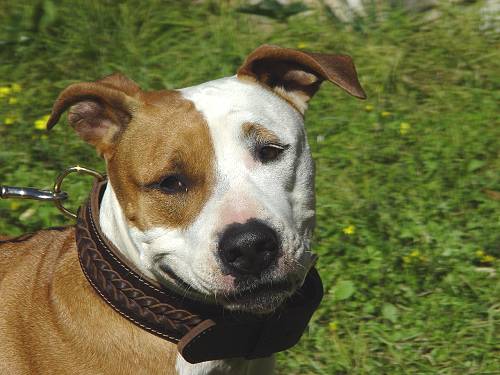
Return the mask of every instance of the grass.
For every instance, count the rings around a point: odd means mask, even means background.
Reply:
[[[500,307],[498,273],[500,253],[500,128],[498,120],[500,57],[498,32],[484,27],[479,10],[481,3],[439,7],[440,17],[431,21],[424,15],[407,14],[398,6],[386,7],[348,25],[340,23],[321,5],[305,12],[266,17],[239,11],[237,2],[120,1],[42,1],[11,2],[0,8],[0,87],[9,87],[0,98],[0,184],[50,187],[55,176],[65,167],[79,164],[104,170],[104,166],[90,147],[81,142],[65,122],[60,124],[49,134],[34,127],[35,121],[48,113],[59,91],[72,82],[95,79],[120,70],[147,88],[178,88],[233,74],[244,58],[256,46],[266,43],[323,52],[345,53],[353,56],[369,100],[360,102],[326,84],[313,100],[307,115],[307,130],[317,167],[317,223],[314,248],[320,255],[318,266],[325,285],[325,298],[300,345],[279,355],[278,374],[498,374]],[[0,232],[13,235],[47,226],[70,224],[52,206],[33,201],[0,201]],[[74,177],[64,185],[73,198],[71,205],[77,207],[87,194],[91,183],[86,177]]]

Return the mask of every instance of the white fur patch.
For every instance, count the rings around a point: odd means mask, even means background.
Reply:
[[[176,370],[179,375],[212,375],[216,374],[245,375],[272,375],[274,372],[274,367],[275,363],[274,356],[254,360],[232,359],[221,361],[209,361],[196,364],[191,364],[185,361],[182,357],[183,356],[177,355]]]

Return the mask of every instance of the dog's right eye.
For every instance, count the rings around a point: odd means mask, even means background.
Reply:
[[[257,156],[260,161],[264,163],[272,161],[277,159],[283,152],[286,148],[287,147],[275,144],[268,144],[261,146],[257,151]]]
[[[157,186],[161,191],[169,194],[184,193],[188,192],[187,184],[185,183],[184,179],[181,175],[176,174],[165,177]]]

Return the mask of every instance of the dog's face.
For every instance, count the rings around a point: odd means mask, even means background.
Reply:
[[[314,224],[314,180],[313,165],[304,129],[303,116],[308,101],[326,78],[358,97],[364,96],[350,59],[344,56],[310,54],[276,47],[262,46],[251,54],[236,75],[176,91],[144,92],[133,82],[121,75],[114,75],[97,82],[72,85],[63,92],[56,103],[48,126],[54,126],[63,110],[71,106],[69,121],[84,139],[95,146],[106,159],[110,193],[120,209],[142,268],[167,285],[176,287],[192,297],[214,301],[232,309],[259,312],[272,311],[299,287],[315,259],[310,250],[310,240]]]

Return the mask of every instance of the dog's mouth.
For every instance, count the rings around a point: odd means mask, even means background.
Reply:
[[[196,292],[191,285],[186,282],[178,275],[171,269],[171,267],[166,264],[160,263],[159,267],[163,274],[164,274],[170,279],[174,282],[174,286],[180,291],[181,291],[185,294],[202,294]],[[195,300],[200,298],[197,298],[195,295]]]
[[[290,281],[286,280],[278,280],[272,282],[256,283],[252,286],[243,287],[224,294],[224,300],[234,302],[253,298],[260,295],[267,294],[282,294],[286,295],[290,293],[294,289],[293,285]]]
[[[217,302],[223,305],[230,310],[235,310],[251,312],[257,314],[263,314],[272,312],[277,308],[289,297],[296,291],[297,285],[287,280],[279,280],[271,282],[259,282],[252,286],[236,290],[217,296]]]
[[[207,302],[220,305],[230,310],[244,311],[259,314],[271,312],[277,308],[284,300],[292,295],[300,285],[286,278],[266,281],[255,279],[242,282],[230,291],[216,290],[211,294],[206,294],[196,290],[173,270],[166,264],[161,264],[159,269],[171,280],[175,283],[175,288],[185,296],[203,302]]]

